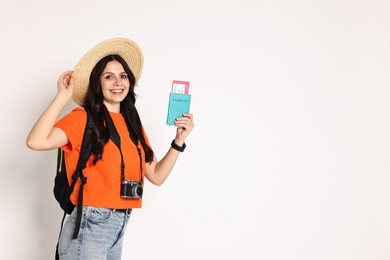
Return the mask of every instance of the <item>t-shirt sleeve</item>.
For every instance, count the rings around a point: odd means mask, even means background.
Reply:
[[[80,108],[75,108],[73,111],[58,121],[54,126],[62,129],[65,133],[69,141],[69,142],[60,148],[68,152],[76,149],[80,149],[81,144],[83,135],[85,130],[86,122],[87,118],[86,117],[86,111]]]

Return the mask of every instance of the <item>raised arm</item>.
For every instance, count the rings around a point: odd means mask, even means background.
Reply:
[[[27,138],[26,143],[29,148],[33,150],[47,150],[54,149],[60,147],[68,142],[68,139],[64,131],[59,128],[54,127],[59,115],[69,100],[71,99],[74,88],[72,74],[74,73],[71,71],[67,71],[62,74],[59,78],[57,83],[58,91],[54,99],[36,122],[29,134]]]
[[[146,178],[152,183],[158,186],[163,184],[169,175],[175,164],[180,153],[180,152],[176,150],[171,147],[163,158],[159,162],[155,157],[152,163],[146,163]],[[194,127],[193,118],[193,114],[184,114],[182,118],[176,119],[175,123],[177,127],[176,136],[174,140],[175,144],[181,147],[183,146],[186,138],[193,128]]]

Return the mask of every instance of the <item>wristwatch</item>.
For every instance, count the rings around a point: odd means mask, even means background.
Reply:
[[[176,150],[180,152],[183,152],[185,150],[186,146],[186,145],[184,142],[182,146],[178,146],[175,142],[175,140],[173,140],[171,144],[171,147]]]

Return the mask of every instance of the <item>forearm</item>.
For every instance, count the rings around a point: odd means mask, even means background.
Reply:
[[[52,149],[53,141],[55,140],[50,140],[50,135],[57,120],[61,112],[69,100],[69,98],[65,95],[61,95],[59,92],[40,117],[36,122],[29,134],[26,142],[28,147],[34,150],[45,150]]]
[[[148,174],[147,173],[147,178],[154,184],[159,186],[163,184],[168,177],[172,170],[179,156],[180,152],[171,148],[170,148],[164,157],[159,161],[155,161],[151,164],[154,164],[153,170]]]

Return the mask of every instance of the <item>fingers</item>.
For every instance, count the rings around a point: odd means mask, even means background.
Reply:
[[[187,130],[191,131],[194,126],[193,119],[193,115],[189,113],[183,114],[183,117],[181,118],[177,118],[175,121],[175,125],[180,128],[183,128]]]
[[[73,71],[67,71],[63,73],[62,73],[58,81],[58,83],[59,83],[66,87],[68,84],[69,86],[69,81],[70,81],[72,77]]]
[[[67,87],[69,85],[72,78],[73,71],[68,71],[64,73],[63,74],[64,86]]]
[[[70,92],[73,88],[73,71],[70,71],[70,70],[61,74],[59,78],[57,84],[59,92],[60,91],[69,90]]]
[[[74,71],[67,71],[63,73],[62,73],[60,77],[60,80],[68,79],[72,76],[73,72]]]
[[[183,117],[189,118],[192,122],[193,120],[193,115],[190,113],[185,113],[187,114],[183,114]]]
[[[67,71],[63,72],[61,75],[61,77],[68,75],[70,75],[74,72],[70,70]]]
[[[73,71],[72,74],[70,76],[70,80],[68,82],[70,86],[73,86],[74,82]]]
[[[73,93],[74,86],[73,85],[73,71],[67,71],[63,73],[62,73],[59,78],[57,83],[58,93],[59,95],[64,96],[67,100],[70,99]]]
[[[183,114],[183,117],[179,118],[176,118],[176,121],[181,122],[189,122],[193,123],[193,115],[189,113]]]

